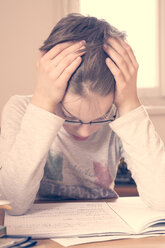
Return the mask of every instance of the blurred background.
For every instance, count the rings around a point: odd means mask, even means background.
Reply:
[[[158,133],[165,142],[165,133],[164,129],[165,125],[165,0],[0,0],[0,116],[4,105],[11,96],[17,94],[25,95],[33,93],[36,77],[36,61],[39,54],[39,48],[47,37],[54,26],[61,18],[69,13],[78,12],[87,15],[95,16],[102,19],[105,19],[120,30],[127,32],[127,39],[134,51],[139,64],[138,89],[141,101],[147,108],[150,116],[155,125]]]

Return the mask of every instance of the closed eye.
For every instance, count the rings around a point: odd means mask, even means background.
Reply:
[[[102,121],[106,120],[109,116],[111,111],[111,107],[107,112],[108,113],[106,113],[101,117],[93,121]]]
[[[62,112],[64,119],[73,120],[78,120],[73,116],[67,116],[69,115],[65,113],[63,109]]]

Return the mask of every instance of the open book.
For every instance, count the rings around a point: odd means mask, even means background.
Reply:
[[[34,204],[27,214],[22,216],[13,216],[5,215],[5,224],[7,227],[7,233],[10,235],[26,235],[38,238],[60,238],[71,237],[69,238],[78,237],[88,237],[109,236],[113,235],[122,238],[122,236],[147,235],[158,235],[165,234],[165,211],[157,211],[149,208],[143,203],[139,197],[122,197],[113,202],[66,202]]]

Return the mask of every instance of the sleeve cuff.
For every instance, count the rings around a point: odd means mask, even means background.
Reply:
[[[29,103],[29,104],[26,111],[22,125],[25,126],[23,125],[29,126],[29,125],[34,127],[35,126],[39,128],[37,129],[42,129],[42,130],[46,128],[47,129],[54,131],[56,130],[56,132],[59,130],[64,122],[64,119],[39,107],[34,105],[34,104]]]
[[[118,118],[114,121],[109,124],[113,131],[119,134],[126,128],[127,130],[128,131],[130,124],[136,123],[137,126],[141,121],[147,118],[148,119],[149,117],[147,112],[144,106],[142,105],[137,108],[122,116]]]

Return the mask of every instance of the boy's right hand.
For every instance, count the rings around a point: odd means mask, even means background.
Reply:
[[[81,62],[81,56],[86,52],[80,52],[78,51],[85,48],[85,40],[80,42],[67,42],[59,44],[54,47],[49,51],[45,54],[41,54],[41,55],[37,62],[37,82],[34,93],[31,100],[31,103],[36,105],[50,112],[55,113],[55,109],[57,104],[63,99],[66,90],[67,84],[69,79]]]

